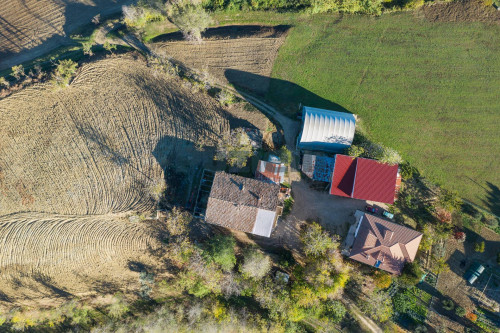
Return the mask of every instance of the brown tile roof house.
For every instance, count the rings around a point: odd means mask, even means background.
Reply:
[[[205,216],[205,221],[212,224],[261,236],[270,237],[271,233],[282,210],[282,204],[279,198],[280,186],[276,184],[269,183],[258,180],[225,173],[226,172],[216,172],[207,205]]]
[[[354,241],[348,257],[363,263],[376,267],[394,274],[400,274],[406,261],[410,262],[414,260],[423,234],[412,229],[390,222],[369,214],[364,214],[359,221],[354,237]]]

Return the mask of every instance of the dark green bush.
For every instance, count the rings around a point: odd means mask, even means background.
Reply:
[[[466,311],[463,307],[459,306],[457,306],[455,310],[455,312],[458,316],[462,317],[465,316],[466,312]]]

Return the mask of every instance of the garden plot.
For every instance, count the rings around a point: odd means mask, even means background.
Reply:
[[[190,166],[213,161],[208,149],[230,127],[226,114],[212,98],[187,86],[183,86],[178,78],[154,77],[144,62],[126,56],[107,59],[83,66],[70,86],[63,89],[56,89],[48,83],[35,85],[0,101],[0,215],[24,211],[36,211],[60,214],[103,214],[133,210],[144,211],[155,209],[157,200],[164,178],[170,179],[163,171],[188,173]],[[198,152],[194,143],[204,142],[208,152]]]

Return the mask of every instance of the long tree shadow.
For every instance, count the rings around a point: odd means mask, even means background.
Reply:
[[[223,26],[210,28],[201,34],[204,40],[211,39],[229,39],[252,38],[258,37],[275,38],[279,38],[290,29],[291,26],[287,25],[270,26],[254,25],[231,25],[227,26]],[[183,34],[179,31],[163,34],[153,38],[151,42],[155,43],[160,42],[164,42],[185,41]]]
[[[294,117],[299,111],[299,106],[303,105],[337,111],[351,113],[349,110],[338,104],[324,98],[296,84],[289,81],[269,77],[235,69],[227,69],[224,74],[226,79],[231,84],[240,92],[247,92],[259,95],[266,98],[270,102],[281,109],[288,115]],[[267,85],[268,89],[261,89]],[[265,94],[261,93],[266,90]]]
[[[490,182],[487,182],[487,187],[488,185],[486,200],[483,200],[483,204],[490,209],[491,212],[498,216],[500,216],[500,188],[496,185]]]

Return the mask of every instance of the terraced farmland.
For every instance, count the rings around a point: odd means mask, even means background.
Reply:
[[[136,263],[143,265],[154,265],[155,261],[151,252],[160,247],[153,235],[143,223],[131,223],[119,216],[91,216],[87,217],[55,215],[36,213],[23,213],[0,217],[0,301],[9,302],[26,300],[46,296],[66,296],[97,291],[102,293],[115,291],[120,288],[132,289],[137,287],[139,273],[129,268]]]
[[[60,214],[103,214],[133,210],[145,211],[155,208],[156,192],[164,176],[163,170],[172,162],[179,168],[182,164],[182,158],[196,158],[194,143],[203,139],[208,145],[229,127],[223,112],[212,98],[181,85],[179,80],[153,76],[146,64],[128,57],[104,60],[84,66],[71,85],[64,89],[56,89],[49,84],[33,86],[0,101],[0,215],[26,211],[46,212]]]
[[[82,25],[89,24],[94,16],[98,14],[105,15],[121,11],[121,5],[130,3],[130,0],[3,0],[0,6],[0,70],[7,68],[25,61],[33,59],[46,53],[59,46],[68,44],[70,41],[69,34]]]

